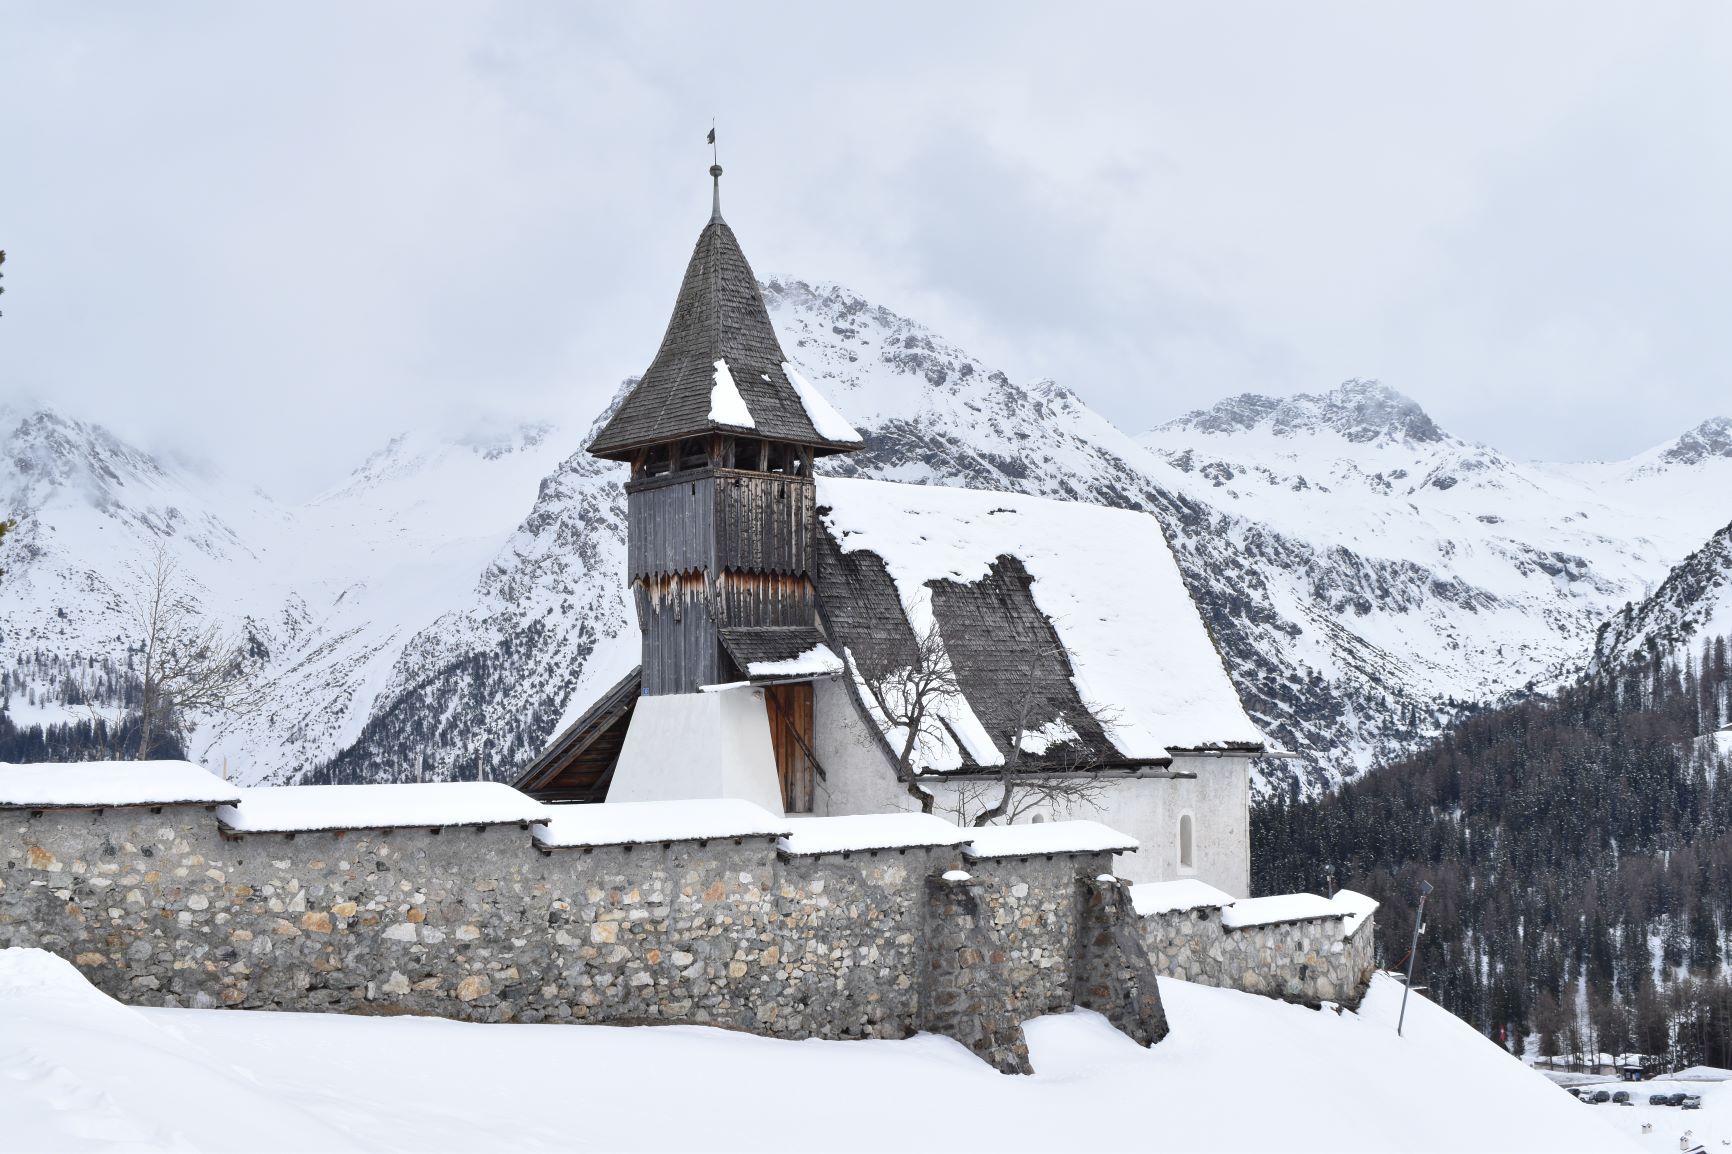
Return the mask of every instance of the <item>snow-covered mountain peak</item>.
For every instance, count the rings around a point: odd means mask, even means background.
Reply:
[[[31,512],[63,491],[79,495],[95,507],[106,507],[123,499],[128,489],[138,495],[167,481],[167,471],[154,457],[119,440],[103,427],[69,418],[49,408],[10,415],[0,430],[0,499],[6,502],[12,514]]]
[[[784,349],[851,420],[914,411],[929,394],[979,390],[980,385],[1010,386],[1006,374],[989,368],[919,323],[868,301],[835,282],[810,282],[786,276],[772,278],[764,284],[764,299]]]
[[[1352,379],[1325,393],[1274,397],[1248,393],[1226,399],[1209,408],[1192,412],[1159,427],[1155,434],[1181,431],[1217,435],[1229,435],[1261,430],[1279,438],[1309,433],[1332,433],[1351,443],[1396,442],[1427,444],[1450,440],[1418,403],[1379,381]]]
[[[76,570],[87,575],[95,565],[106,578],[116,566],[133,565],[161,541],[178,538],[205,561],[227,563],[250,553],[233,526],[247,522],[267,525],[278,521],[281,511],[262,493],[212,473],[164,461],[118,437],[100,425],[46,408],[18,414],[0,427],[0,515],[20,521],[17,537],[6,544],[12,555],[85,554]],[[20,572],[13,593],[23,597],[33,584],[30,577]]]
[[[1718,530],[1707,543],[1675,565],[1651,595],[1639,602],[1625,604],[1621,611],[1602,624],[1595,639],[1595,665],[1607,669],[1679,646],[1688,651],[1703,638],[1718,638],[1732,632],[1732,523]]]
[[[395,436],[368,457],[340,484],[313,500],[315,505],[349,498],[417,476],[464,466],[468,458],[492,463],[514,455],[540,458],[550,437],[557,439],[555,426],[545,422],[532,422],[498,428],[477,427],[447,438],[426,430],[406,431]]]
[[[1659,459],[1671,465],[1694,465],[1711,458],[1732,458],[1732,418],[1716,417],[1708,420],[1679,437],[1660,453]]]

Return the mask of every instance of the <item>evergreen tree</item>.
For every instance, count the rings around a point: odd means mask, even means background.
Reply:
[[[1253,807],[1253,891],[1265,894],[1317,887],[1317,862],[1334,862],[1340,883],[1378,899],[1378,956],[1397,964],[1408,948],[1414,888],[1422,878],[1435,886],[1416,965],[1439,1003],[1488,1034],[1534,1030],[1564,1049],[1602,1035],[1655,1051],[1661,1034],[1673,1055],[1732,1048],[1732,986],[1720,1003],[1721,924],[1732,910],[1732,767],[1696,738],[1724,723],[1728,708],[1727,637],[1716,637],[1675,656],[1657,645],[1632,666],[1595,672],[1545,698],[1533,697],[1464,717],[1427,750],[1349,781],[1335,795],[1307,798],[1288,790]],[[1542,1025],[1549,996],[1575,1024]]]

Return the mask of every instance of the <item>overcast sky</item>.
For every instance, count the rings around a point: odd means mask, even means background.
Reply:
[[[546,416],[580,422],[652,356],[709,198],[703,133],[718,118],[726,213],[758,271],[838,281],[935,329],[1016,378],[1057,377],[1130,432],[1238,392],[1320,391],[1350,377],[1377,377],[1418,399],[1450,430],[1527,457],[1623,457],[1732,407],[1732,5],[1329,5],[689,4],[52,4],[0,2],[0,247],[9,251],[0,321],[0,402],[49,402],[155,448],[212,460],[289,498],[326,485],[396,430]]]

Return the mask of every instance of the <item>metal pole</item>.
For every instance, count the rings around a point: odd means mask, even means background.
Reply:
[[[1402,1035],[1408,994],[1411,986],[1414,963],[1416,958],[1418,941],[1423,925],[1423,918],[1426,899],[1433,887],[1427,882],[1422,880],[1420,884],[1420,896],[1406,973],[1403,995],[1398,1023],[1398,1036]]]

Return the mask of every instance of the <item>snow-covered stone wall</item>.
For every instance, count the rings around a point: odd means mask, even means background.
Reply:
[[[537,843],[523,824],[237,833],[200,804],[157,808],[0,810],[0,946],[40,946],[70,959],[104,992],[136,1004],[426,1014],[480,1021],[718,1024],[779,1037],[886,1038],[932,1029],[954,1035],[1003,1070],[1027,1069],[1020,1021],[1080,1004],[1092,1005],[1145,1043],[1165,1033],[1149,966],[1138,937],[1102,931],[1099,909],[1110,852],[1082,852],[977,858],[957,846],[911,846],[817,854],[789,853],[764,834],[557,848]]]
[[[1374,928],[1372,914],[1337,913],[1233,926],[1229,907],[1203,906],[1145,914],[1137,918],[1147,955],[1159,974],[1206,985],[1232,988],[1314,1006],[1326,1001],[1356,1007],[1368,986],[1374,969]]]

